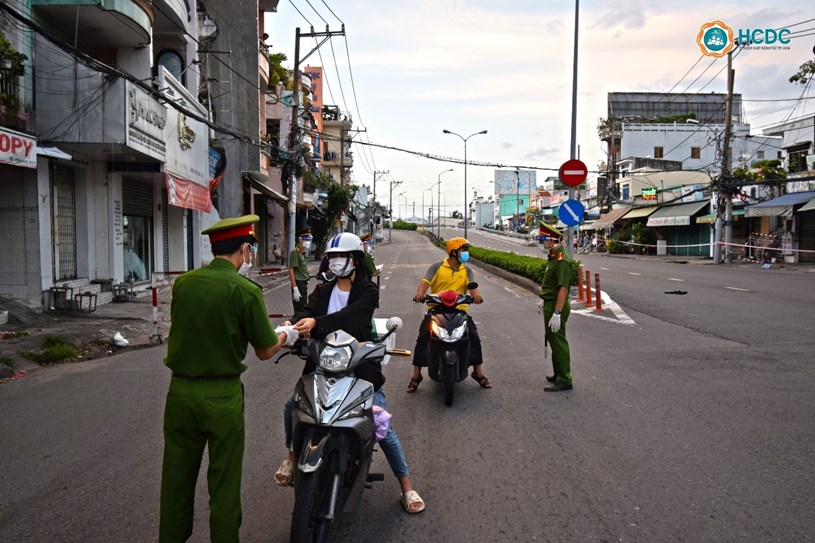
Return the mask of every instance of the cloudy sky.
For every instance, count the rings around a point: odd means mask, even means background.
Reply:
[[[394,190],[393,208],[396,216],[421,215],[421,205],[430,206],[430,188],[444,169],[455,168],[442,176],[442,204],[447,212],[464,209],[464,165],[424,158],[404,151],[463,159],[464,147],[460,138],[442,133],[443,128],[466,136],[487,129],[489,134],[473,136],[467,145],[468,161],[537,168],[540,181],[570,158],[573,50],[575,11],[574,0],[281,0],[276,13],[265,16],[272,51],[287,53],[292,68],[295,29],[324,31],[327,23],[335,31],[343,21],[347,36],[334,38],[306,61],[325,67],[324,103],[334,103],[352,114],[355,127],[368,129],[354,139],[401,150],[355,145],[354,183],[371,185],[375,171],[389,171],[377,185],[377,199],[387,204],[388,182],[402,181]],[[771,124],[815,112],[815,93],[787,81],[804,62],[815,58],[815,10],[809,1],[793,0],[780,7],[757,1],[719,2],[650,0],[616,1],[584,0],[580,5],[577,99],[577,142],[581,159],[593,170],[606,157],[596,130],[598,119],[606,117],[607,92],[726,92],[726,60],[702,56],[695,39],[702,24],[718,19],[733,28],[786,28],[798,34],[784,50],[742,50],[734,60],[735,92],[743,94],[745,118],[754,133]],[[468,199],[474,192],[491,195],[494,167],[469,165],[467,169]],[[314,41],[303,39],[300,50],[310,51]]]

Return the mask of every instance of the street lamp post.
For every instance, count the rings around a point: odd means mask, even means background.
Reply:
[[[452,168],[451,169],[445,170],[438,174],[438,179],[437,183],[438,187],[437,210],[437,218],[436,216],[437,224],[437,244],[440,237],[440,223],[441,215],[440,211],[441,203],[441,195],[440,191],[441,181],[441,176],[445,173],[454,171]],[[466,173],[465,178],[466,180]],[[466,196],[466,189],[465,194]]]
[[[467,201],[467,197],[468,193],[467,188],[467,142],[472,136],[483,134],[487,134],[488,130],[484,130],[472,134],[466,137],[466,138],[457,133],[444,129],[442,133],[457,135],[464,143],[464,204],[465,208],[464,215],[464,237],[467,238],[468,228],[468,219],[469,209]]]

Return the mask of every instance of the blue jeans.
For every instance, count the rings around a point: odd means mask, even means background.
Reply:
[[[391,424],[385,437],[379,444],[389,464],[394,475],[399,478],[409,475],[409,471],[405,456],[400,442],[392,424]],[[290,450],[292,445],[292,408],[293,398],[289,397],[284,407],[284,427],[286,448]],[[387,405],[385,395],[381,388],[374,393],[373,404],[385,410]]]

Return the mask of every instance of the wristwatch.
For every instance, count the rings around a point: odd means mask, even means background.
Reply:
[[[561,313],[561,311],[559,310],[554,310],[553,314],[558,315],[562,314]]]

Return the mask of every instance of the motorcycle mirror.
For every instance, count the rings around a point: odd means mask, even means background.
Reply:
[[[391,332],[400,330],[403,326],[403,322],[401,318],[394,316],[388,319],[386,323],[386,329]]]
[[[334,280],[336,276],[333,272],[329,271],[325,271],[320,274],[323,280],[327,282],[330,282]]]
[[[467,285],[467,289],[470,290],[476,289],[479,286],[477,282],[471,282]]]

